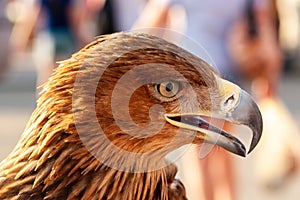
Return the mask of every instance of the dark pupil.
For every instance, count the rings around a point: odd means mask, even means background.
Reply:
[[[166,90],[167,92],[171,92],[173,89],[173,84],[172,83],[168,83],[166,86]]]

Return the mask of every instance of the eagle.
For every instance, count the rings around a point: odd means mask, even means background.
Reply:
[[[262,120],[260,112],[254,100],[238,86],[221,78],[217,72],[206,62],[182,48],[158,37],[143,33],[121,32],[99,37],[66,60],[61,62],[44,87],[35,109],[15,148],[0,164],[0,199],[31,199],[38,200],[67,199],[95,200],[106,199],[149,200],[186,199],[184,185],[176,178],[177,168],[167,157],[173,152],[189,144],[201,144],[206,143],[218,146],[240,156],[245,156],[253,150],[259,142],[262,131]],[[223,130],[221,124],[225,122],[248,126],[252,131],[252,140],[248,151],[240,140],[231,134]]]

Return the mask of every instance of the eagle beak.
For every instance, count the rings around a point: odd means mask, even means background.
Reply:
[[[238,139],[220,128],[213,125],[210,121],[219,120],[224,120],[230,123],[248,126],[252,131],[253,135],[248,154],[256,147],[261,137],[263,127],[261,114],[257,105],[249,94],[242,90],[237,86],[227,81],[221,79],[223,88],[222,93],[224,99],[221,104],[220,110],[215,113],[207,112],[209,113],[199,113],[177,114],[165,114],[166,121],[175,126],[196,131],[195,138],[208,143],[215,144],[235,154],[245,157],[246,155],[246,149],[243,143]]]

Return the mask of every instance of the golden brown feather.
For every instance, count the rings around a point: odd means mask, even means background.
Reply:
[[[124,92],[138,81],[150,83],[137,88],[132,94],[128,105],[128,109],[133,121],[139,126],[146,127],[152,120],[149,116],[149,109],[154,105],[159,104],[163,106],[166,113],[174,114],[179,113],[182,105],[189,108],[197,107],[202,111],[210,112],[218,110],[223,97],[218,91],[217,73],[208,65],[198,58],[182,49],[163,40],[152,36],[135,33],[118,33],[100,37],[67,60],[60,63],[54,74],[47,83],[27,126],[14,150],[0,165],[0,199],[43,199],[47,200],[56,199],[126,199],[130,200],[139,199],[186,199],[183,185],[175,177],[177,170],[173,164],[164,164],[166,155],[176,149],[191,142],[200,143],[206,139],[200,137],[204,134],[199,131],[199,137],[195,137],[187,131],[180,139],[176,138],[178,127],[166,122],[164,116],[159,112],[154,123],[164,122],[162,129],[154,135],[150,136],[140,131],[140,137],[136,137],[126,133],[117,125],[112,109],[113,98],[119,99],[120,105],[119,117],[123,118],[122,104],[125,100],[123,94],[113,94],[114,88],[123,75],[138,66],[145,64],[152,64],[150,68],[145,68],[147,76],[140,76],[140,79],[129,79],[126,86],[120,89]],[[157,94],[153,80],[165,80],[167,76],[182,80],[172,69],[162,74],[158,67],[154,67],[156,63],[163,63],[184,75],[188,80],[189,85],[182,85],[181,92],[178,96],[182,100],[172,99],[165,99]],[[137,155],[149,155],[131,159],[115,151],[116,146],[124,151],[133,153]],[[104,159],[110,159],[126,168],[119,170],[105,164]],[[192,97],[199,102],[195,106],[186,96]],[[96,83],[96,92],[89,88]],[[102,128],[104,134],[99,134],[98,125]],[[196,95],[190,95],[191,86]],[[104,71],[100,79],[99,70]],[[96,118],[91,114],[93,110],[96,114]],[[156,169],[160,165],[166,167]],[[109,138],[109,143],[104,141]],[[129,132],[132,127],[128,126]]]

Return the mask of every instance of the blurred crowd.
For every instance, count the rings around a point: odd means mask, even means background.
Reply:
[[[56,62],[65,59],[91,41],[98,35],[147,27],[158,27],[171,29],[185,34],[203,46],[207,53],[212,57],[222,76],[248,89],[255,97],[259,104],[266,108],[266,101],[280,105],[278,98],[278,87],[282,73],[286,71],[300,71],[300,62],[298,58],[300,47],[300,0],[230,0],[226,1],[220,0],[96,0],[1,0],[0,5],[0,38],[2,50],[0,52],[0,81],[9,68],[11,60],[20,59],[23,52],[31,52],[36,68],[38,76],[37,85],[43,84],[48,78],[56,66]],[[235,167],[230,156],[224,151],[218,149],[213,156],[200,160],[192,152],[185,158],[190,164],[194,161],[195,165],[183,166],[183,174],[188,190],[190,199],[219,200],[234,200],[236,192],[235,179],[233,171]],[[279,179],[283,180],[297,169],[298,156],[294,147],[287,147],[288,156],[294,161],[288,166],[284,166],[286,170]],[[265,185],[274,185],[270,177]],[[228,129],[233,128],[225,124]],[[289,146],[297,146],[298,143]]]
[[[24,51],[33,51],[37,66],[47,72],[47,68],[40,65],[50,65],[50,58],[55,61],[64,59],[86,44],[98,35],[120,31],[127,31],[133,28],[150,27],[164,27],[183,32],[201,44],[215,60],[218,67],[226,78],[233,79],[236,75],[253,74],[260,70],[248,70],[247,58],[240,59],[244,53],[241,49],[246,40],[260,44],[255,46],[260,46],[261,42],[254,42],[245,36],[241,29],[247,29],[245,21],[251,21],[251,16],[256,16],[263,19],[250,22],[252,29],[260,29],[260,27],[268,27],[260,30],[265,38],[256,40],[266,41],[266,47],[270,53],[263,57],[273,56],[274,63],[281,63],[280,59],[283,58],[283,67],[288,70],[298,70],[298,58],[300,42],[299,9],[299,0],[284,1],[280,0],[264,0],[260,1],[254,0],[236,1],[232,0],[227,4],[220,1],[197,1],[164,0],[160,1],[152,0],[131,0],[127,2],[120,0],[65,0],[61,1],[45,0],[5,0],[1,2],[0,17],[0,24],[2,44],[8,51],[2,51],[0,56],[2,64],[0,70],[4,71],[9,64],[8,58]],[[280,52],[275,52],[274,48],[269,45],[278,45]],[[47,73],[42,75],[40,83],[47,79]],[[254,9],[252,15],[249,6],[252,1]],[[40,55],[42,51],[47,51],[47,54]],[[260,55],[252,55],[248,58],[255,56],[259,59]],[[271,32],[268,24],[273,25]],[[267,75],[275,72],[266,72]],[[265,34],[264,29],[269,29]],[[48,77],[52,69],[48,71]],[[240,68],[241,63],[245,66]],[[264,9],[264,4],[268,4]],[[245,48],[249,47],[245,44]]]

